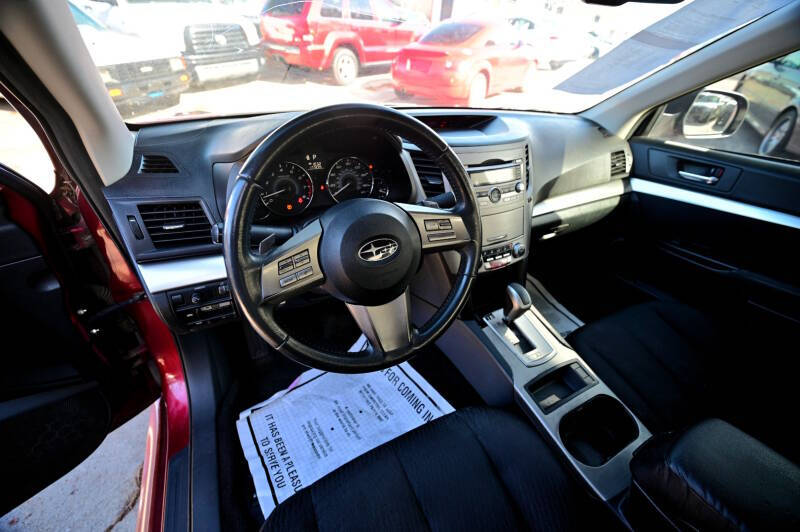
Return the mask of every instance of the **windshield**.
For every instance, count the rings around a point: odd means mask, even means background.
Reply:
[[[124,118],[132,122],[164,121],[181,117],[222,116],[301,110],[342,102],[372,102],[399,107],[469,107],[578,113],[684,56],[782,6],[790,0],[686,0],[677,4],[629,3],[619,7],[588,5],[579,0],[528,2],[505,0],[148,0],[72,0],[76,20],[93,22],[93,30],[81,32],[109,94]]]

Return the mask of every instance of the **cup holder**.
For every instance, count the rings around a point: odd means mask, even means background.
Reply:
[[[596,396],[564,415],[559,424],[559,433],[563,444],[573,457],[585,465],[596,467],[604,464],[637,438],[639,434],[638,427],[634,419],[621,402],[610,396],[601,394]]]

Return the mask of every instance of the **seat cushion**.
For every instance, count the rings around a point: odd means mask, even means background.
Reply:
[[[639,418],[652,433],[679,429],[705,418],[714,410],[716,379],[712,377],[721,347],[717,326],[709,317],[685,305],[669,302],[654,302],[634,306],[576,330],[567,339],[582,358]]]
[[[262,530],[381,530],[573,530],[596,526],[619,528],[619,524],[606,508],[589,496],[582,486],[570,476],[529,422],[507,412],[485,408],[468,408],[440,418],[375,449],[338,469],[279,505],[264,524]]]
[[[800,460],[800,438],[795,431],[786,431],[786,423],[796,416],[796,383],[798,372],[797,342],[788,339],[773,328],[763,326],[735,313],[716,319],[685,305],[672,302],[653,302],[635,306],[577,329],[567,339],[585,361],[653,433],[681,430],[707,418],[721,418],[762,441],[791,460]]]

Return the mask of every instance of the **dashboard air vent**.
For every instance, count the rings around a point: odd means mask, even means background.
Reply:
[[[211,244],[211,225],[204,211],[199,202],[181,202],[179,203],[155,203],[139,204],[138,209],[144,224],[153,244],[157,249],[170,248],[193,245]]]
[[[432,197],[445,192],[442,170],[426,155],[422,151],[410,150],[409,152],[423,189],[427,197]]]
[[[614,177],[626,174],[626,155],[624,151],[617,151],[611,153],[611,177]]]
[[[525,146],[525,156],[524,160],[525,164],[525,182],[526,184],[530,183],[530,168],[529,151],[529,147],[527,143]]]
[[[143,154],[141,160],[138,174],[173,174],[178,173],[178,169],[168,157],[161,155],[147,154]]]

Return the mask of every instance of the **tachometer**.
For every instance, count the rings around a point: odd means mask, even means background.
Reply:
[[[335,162],[329,170],[327,181],[328,190],[331,196],[335,201],[340,202],[356,197],[368,197],[372,192],[374,182],[371,167],[356,157],[345,157]]]
[[[300,165],[289,162],[282,162],[272,168],[264,184],[264,190],[260,192],[259,196],[262,202],[271,212],[281,215],[291,215],[301,212],[308,207],[313,197],[314,187],[311,177]]]

